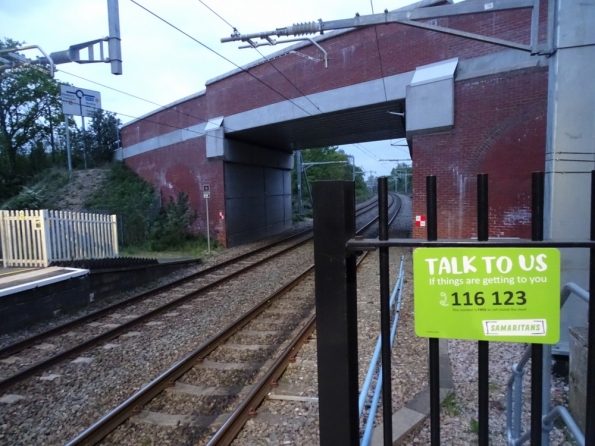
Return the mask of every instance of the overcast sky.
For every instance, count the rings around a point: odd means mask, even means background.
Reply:
[[[123,123],[156,109],[156,105],[117,92],[88,81],[93,81],[140,97],[157,104],[164,105],[204,89],[206,81],[234,69],[233,65],[153,16],[129,0],[119,0],[123,66],[123,74],[119,76],[111,75],[109,64],[59,64],[56,78],[82,88],[100,91],[103,109],[117,113]],[[134,0],[238,65],[243,65],[261,57],[254,49],[238,49],[238,43],[220,43],[220,38],[231,34],[232,29],[225,21],[243,33],[259,32],[306,21],[329,20],[353,17],[357,11],[363,15],[372,13],[371,0],[202,0],[226,21],[221,20],[198,0]],[[0,6],[0,36],[40,46],[48,53],[65,50],[71,45],[108,36],[107,0],[2,0]],[[406,147],[391,146],[391,141],[342,146],[346,152],[355,156],[356,165],[377,176],[388,174],[397,163],[378,161],[382,159],[404,159],[409,157]],[[392,10],[413,2],[412,0],[373,0],[374,11]],[[264,55],[284,48],[288,44],[271,48],[259,47]],[[26,51],[25,56],[32,58],[39,54],[35,51]],[[393,140],[393,144],[404,144]]]

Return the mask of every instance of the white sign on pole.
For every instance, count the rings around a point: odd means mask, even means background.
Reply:
[[[73,86],[61,85],[61,96],[63,112],[66,115],[73,115],[87,117],[92,116],[96,111],[101,109],[101,99],[100,92],[80,88]]]

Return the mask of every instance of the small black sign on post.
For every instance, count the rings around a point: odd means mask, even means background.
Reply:
[[[320,446],[355,446],[359,444],[357,320],[356,254],[346,250],[346,242],[355,235],[355,196],[354,183],[347,181],[324,181],[313,183],[314,246],[315,268],[315,289],[317,321],[317,345],[319,402]]]

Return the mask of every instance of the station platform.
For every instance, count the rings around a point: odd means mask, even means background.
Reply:
[[[0,297],[28,290],[39,287],[57,283],[65,280],[89,274],[89,270],[85,269],[59,267],[37,268],[30,268],[16,267],[14,268],[0,268]]]

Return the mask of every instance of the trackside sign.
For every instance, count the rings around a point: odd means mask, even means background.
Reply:
[[[413,253],[414,281],[415,330],[419,337],[448,338],[554,344],[559,341],[560,309],[560,255],[558,250],[553,248],[418,248]]]

